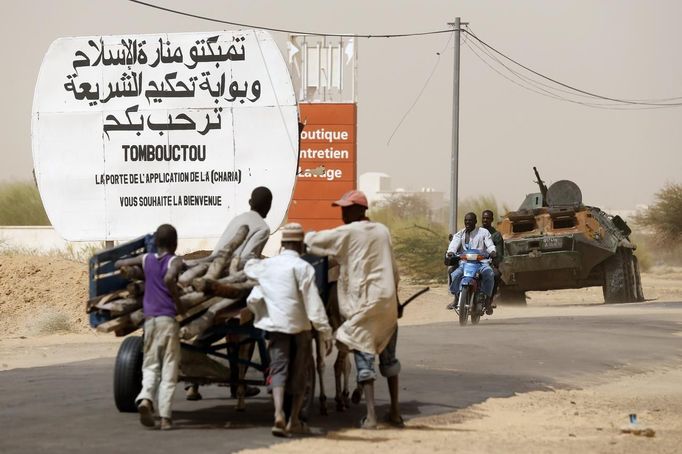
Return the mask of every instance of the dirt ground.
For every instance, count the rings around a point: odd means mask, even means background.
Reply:
[[[244,450],[242,454],[314,452],[318,454],[361,451],[402,453],[425,452],[507,453],[573,453],[580,452],[619,453],[626,452],[677,453],[682,439],[682,389],[679,385],[682,375],[680,370],[661,369],[650,373],[627,377],[612,377],[607,384],[576,390],[559,390],[527,393],[508,398],[494,398],[462,410],[434,417],[416,418],[409,421],[405,429],[394,429],[384,426],[375,431],[353,429],[330,434],[325,438],[306,438],[275,445],[266,449]],[[653,429],[653,437],[623,433],[630,428],[628,415],[634,412],[637,416],[636,430]]]
[[[678,452],[682,436],[682,371],[678,369],[659,369],[633,376],[614,376],[596,385],[577,390],[559,390],[527,393],[504,399],[490,399],[478,405],[441,416],[411,419],[405,430],[395,430],[384,427],[370,432],[352,429],[330,434],[323,438],[307,438],[279,444],[267,449],[247,452],[299,452],[312,449],[318,453],[375,449],[396,454],[416,451],[481,452]],[[42,366],[103,357],[114,357],[121,339],[110,335],[98,335],[89,328],[84,310],[87,294],[87,268],[85,264],[52,257],[22,256],[0,256],[0,329],[4,334],[0,339],[0,370]],[[546,292],[530,292],[527,307],[503,306],[493,316],[499,318],[545,316],[559,312],[577,316],[632,311],[632,305],[604,306],[600,288]],[[447,289],[440,284],[413,302],[406,310],[401,325],[416,325],[443,321],[455,315],[443,309],[449,300]],[[660,301],[682,301],[682,268],[658,268],[642,276],[646,298]],[[622,433],[621,429],[628,427],[628,414],[633,412],[638,416],[638,429],[655,429],[654,438]],[[401,287],[401,299],[405,299],[423,286],[410,285]]]

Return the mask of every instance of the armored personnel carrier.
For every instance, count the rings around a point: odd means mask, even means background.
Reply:
[[[619,216],[611,216],[598,208],[584,205],[579,187],[570,180],[557,181],[547,188],[534,167],[540,192],[527,195],[519,209],[508,213],[497,227],[503,236],[505,247],[504,259],[500,267],[502,281],[501,292],[502,299],[516,300],[525,298],[524,291],[547,290],[602,286],[605,303],[644,301],[637,258],[633,253],[636,247],[629,239],[631,230]]]

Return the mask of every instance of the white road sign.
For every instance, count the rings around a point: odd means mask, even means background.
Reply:
[[[255,186],[267,186],[274,194],[273,207],[266,220],[273,231],[284,221],[295,183],[298,151],[298,110],[288,69],[274,41],[267,32],[248,30],[229,32],[61,38],[52,43],[42,63],[35,90],[32,117],[32,141],[35,175],[45,208],[54,228],[67,240],[120,240],[138,236],[166,222],[175,225],[181,237],[218,236],[233,216],[248,209],[248,197]]]

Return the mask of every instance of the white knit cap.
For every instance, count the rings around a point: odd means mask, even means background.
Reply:
[[[288,223],[282,227],[282,242],[298,242],[304,240],[304,231],[302,227],[299,223]]]

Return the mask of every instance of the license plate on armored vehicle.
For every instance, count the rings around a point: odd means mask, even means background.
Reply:
[[[564,238],[560,237],[549,236],[542,239],[542,249],[558,249],[562,247],[563,243],[563,239]]]

